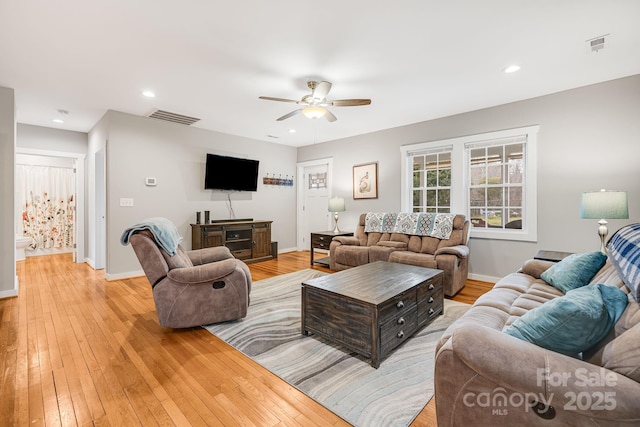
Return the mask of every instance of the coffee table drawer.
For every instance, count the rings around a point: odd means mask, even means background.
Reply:
[[[406,340],[417,330],[417,311],[415,305],[412,308],[396,318],[389,321],[381,326],[380,330],[381,348],[381,358],[386,357],[387,354]]]
[[[385,302],[380,308],[380,322],[384,323],[391,319],[411,306],[415,306],[417,299],[417,290],[413,288],[411,289],[399,294]]]
[[[443,312],[444,298],[442,286],[437,286],[433,291],[428,293],[424,298],[418,300],[418,325],[422,325]]]

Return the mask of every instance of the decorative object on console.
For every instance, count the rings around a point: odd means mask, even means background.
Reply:
[[[335,227],[333,231],[335,233],[340,233],[338,226],[339,215],[338,212],[342,212],[346,210],[345,207],[345,202],[343,198],[338,197],[334,197],[329,200],[328,210],[331,212],[334,212]]]
[[[592,192],[584,192],[581,197],[580,218],[587,219],[599,219],[598,223],[599,225],[598,232],[601,242],[601,252],[606,254],[605,239],[608,233],[607,224],[607,219],[628,219],[628,204],[626,192],[620,191],[609,191],[602,189],[603,190]]]
[[[376,162],[353,166],[353,199],[363,199],[378,198],[378,163]]]

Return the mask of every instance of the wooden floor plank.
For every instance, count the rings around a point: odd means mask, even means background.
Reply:
[[[345,421],[213,335],[201,328],[174,330],[159,326],[149,283],[144,276],[107,282],[103,270],[94,270],[86,264],[73,263],[70,254],[27,257],[16,265],[20,284],[19,297],[0,299],[0,426],[124,426],[211,426],[215,425],[348,426]],[[248,265],[255,281],[308,268],[331,273],[326,267],[309,265],[309,251],[280,254],[277,259]],[[454,299],[471,303],[490,288],[492,284],[470,280]],[[433,399],[414,421],[412,427],[437,426]]]

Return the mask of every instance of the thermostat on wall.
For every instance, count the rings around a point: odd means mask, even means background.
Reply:
[[[149,186],[156,186],[157,182],[156,178],[154,177],[147,177],[145,180],[146,185]]]

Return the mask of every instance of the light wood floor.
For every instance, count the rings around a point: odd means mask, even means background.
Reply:
[[[0,300],[0,426],[191,426],[230,425],[265,426],[343,426],[349,424],[203,329],[171,330],[158,326],[150,287],[145,277],[106,282],[102,271],[95,271],[86,264],[74,264],[69,254],[31,257],[16,264],[20,284],[19,297]],[[309,252],[294,252],[280,255],[278,259],[249,265],[254,281],[310,267]],[[454,300],[472,302],[491,287],[490,283],[470,281]],[[434,399],[412,424],[416,426],[436,426]]]

